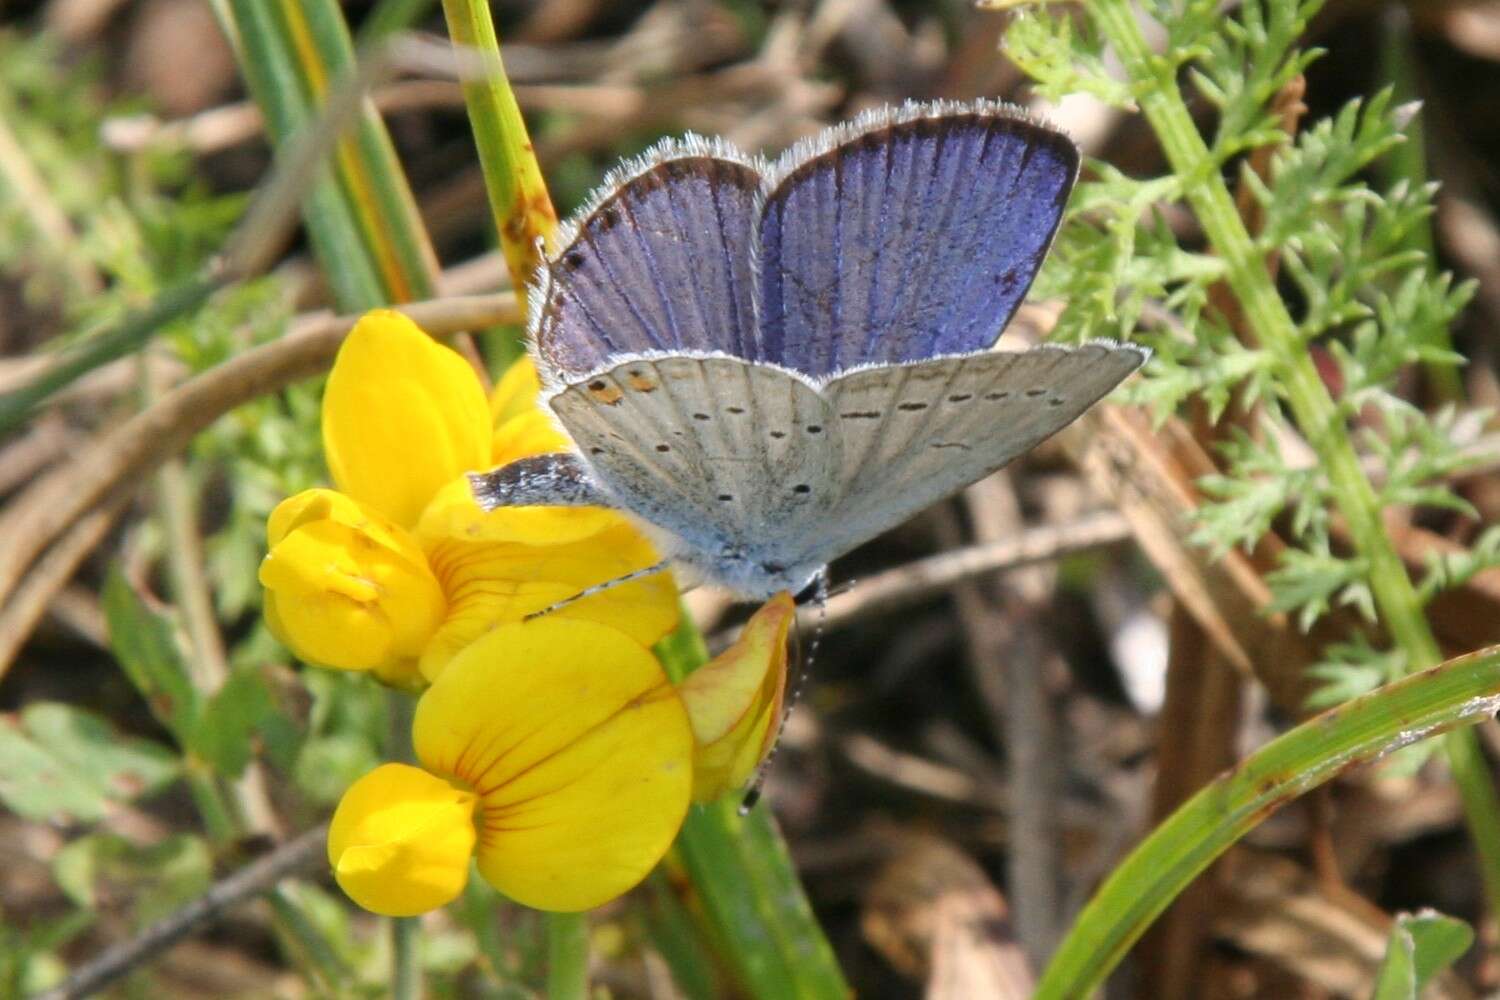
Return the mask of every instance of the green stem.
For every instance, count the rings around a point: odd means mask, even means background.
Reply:
[[[422,995],[423,982],[420,964],[420,921],[416,918],[389,918],[392,952],[392,976],[391,993],[394,1000],[418,1000]],[[415,701],[403,691],[386,690],[387,723],[384,750],[385,759],[409,764],[415,760],[412,738],[412,727],[415,711]]]
[[[551,242],[558,221],[518,105],[503,69],[499,45],[487,1],[481,0],[442,0],[451,40],[467,58],[462,68],[463,90],[495,224],[515,289],[524,289],[540,261],[535,244],[538,238]],[[476,67],[468,63],[477,58],[485,63]]]
[[[240,826],[219,785],[212,767],[200,758],[189,752],[183,756],[184,774],[188,790],[201,819],[210,842],[220,849],[231,843],[241,835]]]
[[[547,996],[551,1000],[588,1000],[588,913],[548,913],[547,918],[548,976]]]
[[[421,923],[419,918],[405,917],[391,919],[392,966],[391,997],[395,1000],[420,1000],[422,993],[422,977],[420,963],[420,947]]]
[[[1500,647],[1493,647],[1393,683],[1314,718],[1269,743],[1191,798],[1148,836],[1112,873],[1078,918],[1049,965],[1034,995],[1039,1000],[1088,997],[1165,907],[1221,853],[1278,808],[1350,768],[1431,735],[1481,721],[1500,709]]]
[[[1135,87],[1136,97],[1175,173],[1188,181],[1185,194],[1212,247],[1225,264],[1226,278],[1244,310],[1257,342],[1276,359],[1286,400],[1327,475],[1354,548],[1366,567],[1366,577],[1383,623],[1413,672],[1439,664],[1442,655],[1415,589],[1382,523],[1379,498],[1365,474],[1345,426],[1345,415],[1333,401],[1240,216],[1216,162],[1194,123],[1177,85],[1173,63],[1151,52],[1128,0],[1098,0],[1087,9],[1120,58]],[[1463,731],[1446,738],[1445,743],[1478,855],[1491,912],[1500,916],[1500,802],[1491,776],[1485,772],[1473,732]]]
[[[673,852],[687,872],[725,966],[734,970],[748,994],[758,998],[792,998],[844,1000],[850,992],[832,950],[813,913],[783,840],[764,802],[747,816],[738,815],[739,797],[732,794],[707,806],[692,805]],[[709,659],[701,635],[685,613],[677,631],[657,645],[657,652],[670,678],[677,682]]]
[[[268,896],[276,920],[274,926],[278,940],[289,955],[299,956],[301,966],[316,985],[321,980],[322,995],[337,996],[344,985],[351,981],[352,971],[339,955],[320,926],[309,916],[302,883],[292,882],[278,885]]]

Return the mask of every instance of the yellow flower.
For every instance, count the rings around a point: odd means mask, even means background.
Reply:
[[[420,684],[416,662],[429,679],[463,646],[487,631],[658,560],[654,549],[621,515],[606,509],[529,507],[482,512],[473,499],[465,474],[567,446],[567,440],[537,404],[538,380],[529,358],[512,365],[488,401],[471,366],[457,353],[431,340],[400,313],[378,309],[361,318],[339,351],[323,400],[323,435],[329,466],[340,492],[319,489],[286,500],[271,519],[271,552],[262,569],[268,623],[275,634],[306,661],[339,668],[372,670],[389,684]],[[610,623],[648,646],[676,626],[676,583],[664,573],[596,595],[567,608],[566,617]]]
[[[582,590],[657,562],[657,555],[649,543],[629,525],[616,521],[613,526],[581,541],[545,547],[510,543],[465,543],[448,539],[432,547],[430,562],[449,599],[448,614],[425,648],[420,663],[421,674],[430,681],[436,678],[454,654],[499,624],[510,623],[577,595]],[[661,572],[575,601],[546,616],[550,619],[592,621],[614,627],[644,647],[652,645],[675,627],[679,615],[676,586],[670,573]],[[565,514],[563,509],[535,508],[536,513]]]
[[[369,910],[391,916],[411,916],[431,910],[456,898],[466,884],[476,837],[472,816],[478,799],[471,790],[461,788],[416,767],[387,763],[359,780],[346,791],[330,824],[327,853],[337,881],[353,900]]]
[[[682,681],[678,689],[689,714],[696,745],[694,764],[694,802],[708,802],[741,788],[771,749],[779,730],[783,711],[787,666],[787,635],[797,613],[791,596],[784,592],[773,597],[754,614],[732,646]]]
[[[457,849],[469,837],[483,878],[515,901],[541,909],[569,911],[588,909],[629,890],[655,866],[669,846],[686,814],[692,779],[692,733],[682,704],[651,653],[619,631],[594,623],[546,618],[492,630],[459,653],[422,697],[416,715],[412,741],[424,771],[388,764],[357,782],[340,804],[330,835],[330,855],[342,886],[362,905],[382,913],[411,914],[440,905],[460,892],[469,857]]]
[[[270,630],[304,660],[336,669],[370,670],[397,684],[410,675],[417,659],[442,621],[447,606],[438,582],[416,540],[389,519],[333,490],[313,489],[283,501],[271,514],[268,526],[269,553],[260,566],[259,577],[265,589],[265,614]]]

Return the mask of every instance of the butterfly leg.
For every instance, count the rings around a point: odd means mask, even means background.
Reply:
[[[564,599],[525,616],[524,620],[529,621],[554,612],[581,600],[612,589],[617,586],[648,577],[669,570],[669,560],[662,560],[651,565],[622,575],[586,588]]]

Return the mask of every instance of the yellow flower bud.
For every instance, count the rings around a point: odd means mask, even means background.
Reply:
[[[390,916],[413,916],[443,905],[460,895],[467,880],[476,839],[473,815],[478,796],[418,768],[401,764],[385,764],[358,780],[343,796],[330,825],[327,851],[337,882],[354,901],[368,910]]]
[[[447,607],[440,586],[417,542],[399,526],[352,499],[332,490],[314,489],[285,500],[272,513],[268,526],[269,551],[258,573],[265,590],[265,615],[272,632],[305,661],[338,669],[375,671],[387,681],[411,674],[417,657],[443,619]]]
[[[687,709],[695,740],[693,797],[696,802],[710,802],[729,792],[742,788],[773,744],[781,721],[787,669],[787,635],[795,616],[795,603],[785,591],[772,598],[753,615],[734,644],[709,663],[688,676],[677,688]]]

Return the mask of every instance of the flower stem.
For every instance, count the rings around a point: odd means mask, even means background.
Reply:
[[[547,996],[552,1000],[588,1000],[588,928],[587,913],[548,913],[547,918],[548,972]]]
[[[415,917],[404,917],[391,919],[392,966],[391,993],[393,1000],[419,1000],[422,995],[422,978],[420,964],[420,919]]]
[[[1379,498],[1363,470],[1345,425],[1345,415],[1332,399],[1237,210],[1217,163],[1197,130],[1177,84],[1175,64],[1150,50],[1128,0],[1097,0],[1086,9],[1119,56],[1134,87],[1135,96],[1175,173],[1188,180],[1186,197],[1212,247],[1225,264],[1227,280],[1244,311],[1258,344],[1275,358],[1285,399],[1328,477],[1384,625],[1413,673],[1439,664],[1442,655],[1414,587],[1382,524]],[[1445,736],[1445,746],[1464,804],[1467,821],[1480,858],[1483,880],[1491,912],[1500,915],[1500,804],[1491,775],[1486,773],[1473,732],[1466,729]]]
[[[420,1000],[423,985],[420,961],[420,919],[412,917],[389,919],[392,951],[392,971],[391,994],[394,1000]],[[408,763],[416,760],[411,737],[415,711],[415,701],[403,692],[388,689],[386,693],[387,724],[384,748],[386,759]]]
[[[461,48],[463,90],[498,235],[515,288],[524,290],[540,261],[536,244],[539,238],[550,243],[557,225],[556,215],[515,97],[502,66],[499,44],[487,2],[480,0],[443,0],[443,8],[453,44]],[[484,60],[481,65],[470,65],[474,59]]]

